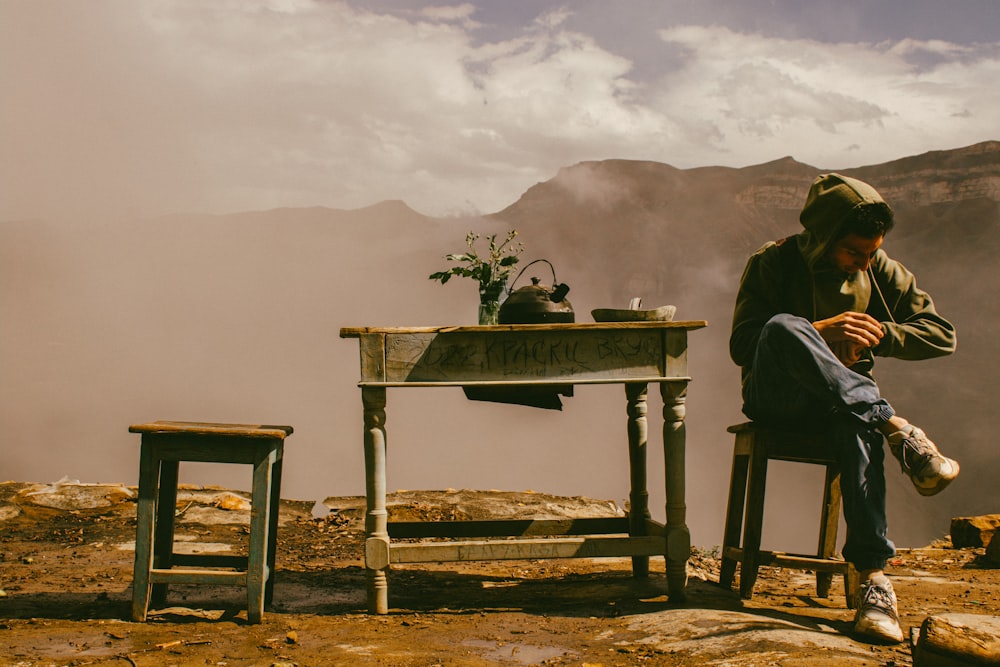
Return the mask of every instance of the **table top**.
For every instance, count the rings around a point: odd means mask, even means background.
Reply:
[[[630,329],[681,329],[692,330],[706,327],[709,322],[702,320],[693,320],[689,321],[654,321],[566,323],[531,324],[472,325],[405,327],[345,327],[340,329],[340,338],[358,338],[364,335],[373,334],[415,334],[460,332],[464,333],[483,332],[550,331],[572,331]]]
[[[361,342],[361,386],[455,386],[523,384],[575,384],[687,381],[687,331],[707,326],[706,321],[638,321],[622,322],[493,325],[485,326],[394,327],[362,327],[341,329],[341,338],[357,338]]]

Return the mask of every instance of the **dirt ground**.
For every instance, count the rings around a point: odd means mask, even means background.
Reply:
[[[146,623],[129,622],[135,514],[134,489],[103,485],[45,485],[8,482],[0,484],[0,665],[274,665],[654,665],[793,666],[858,665],[899,666],[912,664],[909,645],[877,646],[850,638],[851,615],[838,582],[830,599],[816,599],[810,574],[763,569],[752,601],[717,586],[718,562],[714,547],[695,548],[689,567],[689,597],[683,605],[666,600],[662,559],[652,559],[649,579],[633,579],[628,559],[508,561],[397,567],[390,573],[390,614],[376,617],[366,612],[364,571],[361,560],[363,499],[329,499],[315,518],[311,502],[283,502],[274,601],[260,625],[246,624],[244,589],[201,586],[172,586],[167,608],[155,609]],[[929,615],[947,612],[1000,615],[1000,570],[987,568],[982,549],[955,550],[945,541],[925,548],[901,551],[889,568],[900,600],[901,623],[907,633]],[[245,495],[210,489],[181,496],[178,509],[177,550],[241,549],[247,534]],[[464,518],[471,506],[487,515],[496,504],[558,514],[578,509],[611,511],[606,502],[528,494],[476,492],[426,492],[393,497],[392,518]]]

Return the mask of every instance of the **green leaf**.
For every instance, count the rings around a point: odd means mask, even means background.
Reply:
[[[437,280],[444,284],[453,276],[472,278],[477,281],[480,294],[490,294],[495,301],[505,288],[511,272],[510,268],[519,262],[519,255],[523,250],[523,243],[511,243],[517,235],[517,230],[509,230],[502,242],[498,243],[496,233],[485,237],[488,243],[488,255],[480,257],[476,249],[476,242],[482,237],[471,230],[466,236],[467,252],[449,254],[445,256],[448,261],[460,263],[444,271],[436,272],[430,275],[430,279]]]

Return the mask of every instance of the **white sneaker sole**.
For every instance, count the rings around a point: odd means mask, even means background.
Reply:
[[[911,476],[911,481],[919,493],[924,496],[933,496],[940,492],[945,488],[958,476],[960,469],[958,462],[951,459],[944,458],[950,464],[947,469],[932,477],[925,478],[921,478],[917,476]]]
[[[855,633],[865,636],[865,637],[887,643],[899,643],[903,641],[903,634],[898,624],[894,622],[888,617],[882,618],[862,618],[857,621],[854,628]]]

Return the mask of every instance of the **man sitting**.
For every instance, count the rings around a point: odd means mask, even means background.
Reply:
[[[860,180],[828,173],[813,182],[799,219],[805,231],[780,241],[767,243],[749,259],[739,287],[730,340],[730,356],[742,368],[743,413],[764,424],[821,428],[840,443],[841,488],[847,535],[842,555],[862,573],[855,632],[884,642],[902,641],[893,586],[882,570],[896,549],[887,536],[883,440],[921,495],[936,495],[959,474],[959,463],[943,456],[922,431],[895,413],[870,375],[875,355],[914,360],[951,354],[957,345],[954,327],[937,313],[929,295],[917,287],[914,275],[880,249],[885,236],[894,226],[893,211],[874,188]]]

